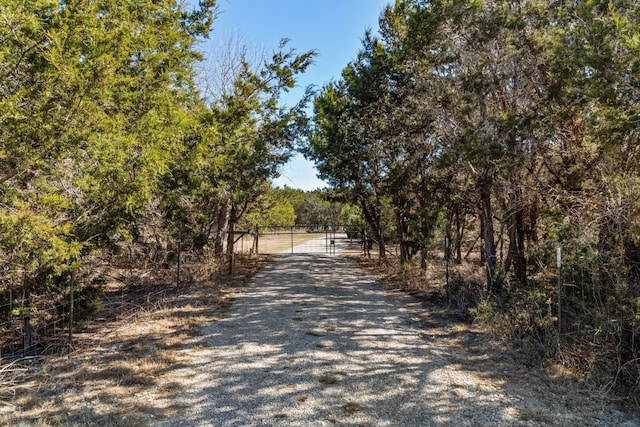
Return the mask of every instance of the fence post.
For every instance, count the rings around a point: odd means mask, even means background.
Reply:
[[[255,236],[254,240],[255,250],[255,254],[258,255],[259,253],[259,227],[257,224],[255,227]]]
[[[24,274],[23,272],[22,291],[21,308],[20,313],[22,324],[23,332],[23,350],[25,355],[32,345],[32,337],[30,319],[31,314],[30,307],[28,312],[25,303],[27,297],[25,288],[26,278],[26,271]]]
[[[181,257],[181,234],[179,231],[177,241],[177,261],[176,282],[176,297],[179,293],[180,283],[180,279]]]
[[[559,356],[561,351],[561,305],[562,283],[562,264],[561,247],[556,247],[556,261],[558,280],[558,285],[557,310],[558,328],[557,343],[557,349]]]
[[[70,295],[69,318],[68,342],[69,354],[74,350],[73,337],[73,328],[75,313],[75,290],[74,271],[76,260],[76,255],[72,253],[71,260],[69,277]]]
[[[74,311],[74,289],[73,270],[70,273],[70,299],[69,318],[68,339],[69,353],[73,352],[73,333]]]
[[[33,344],[33,340],[30,319],[29,315],[23,314],[22,322],[23,324],[23,351],[25,356],[29,350],[30,350]]]
[[[447,236],[445,236],[445,263],[446,269],[445,267],[446,273],[446,291],[447,301],[449,305],[451,304],[450,295],[449,273],[449,254],[450,238]]]

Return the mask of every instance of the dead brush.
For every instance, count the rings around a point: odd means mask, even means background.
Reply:
[[[54,341],[60,345],[51,346],[49,356],[22,359],[0,365],[0,425],[150,425],[157,415],[181,411],[180,407],[164,406],[163,400],[181,392],[184,386],[180,378],[175,377],[173,367],[188,360],[194,350],[203,349],[203,342],[196,338],[200,327],[223,316],[225,311],[256,271],[269,262],[270,257],[253,257],[237,264],[236,273],[233,278],[222,276],[183,285],[177,295],[171,271],[147,273],[130,269],[129,273],[144,277],[140,281],[113,280],[107,284],[101,310],[92,321],[88,321],[75,331],[73,351],[69,354],[65,335]]]
[[[394,257],[388,257],[383,260],[372,260],[361,257],[354,257],[354,261],[370,270],[375,271],[380,280],[419,298],[434,301],[444,302],[447,295],[447,289],[446,270],[443,255],[435,253],[426,258],[426,268],[422,268],[417,262],[400,262]],[[449,278],[449,305],[457,310],[467,317],[469,308],[473,307],[480,301],[483,294],[483,266],[474,260],[463,260],[460,264],[452,263],[450,267]]]
[[[0,368],[0,405],[10,407],[14,406],[6,400],[16,396],[17,388],[21,386],[22,381],[34,367],[25,364],[34,358],[27,358],[25,359],[18,359],[10,362]]]

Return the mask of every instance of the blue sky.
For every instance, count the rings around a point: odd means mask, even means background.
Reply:
[[[343,68],[356,56],[366,29],[377,31],[379,13],[390,0],[218,0],[219,16],[214,25],[210,43],[214,44],[217,38],[227,38],[231,35],[236,36],[248,45],[263,48],[268,52],[275,50],[282,38],[290,39],[288,46],[300,52],[316,50],[318,54],[313,65],[299,80],[299,85],[288,97],[292,103],[302,97],[305,88],[309,85],[321,86],[332,80],[338,79]],[[298,155],[282,169],[282,176],[273,182],[277,186],[286,186],[308,190],[324,187],[324,183],[317,179],[313,164],[307,161],[302,156]]]

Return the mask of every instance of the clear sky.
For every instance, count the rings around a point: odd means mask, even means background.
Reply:
[[[301,52],[316,50],[318,54],[313,65],[299,80],[299,87],[291,93],[292,103],[301,98],[307,86],[312,85],[319,87],[332,80],[338,79],[343,68],[357,56],[366,28],[376,32],[378,28],[378,18],[383,8],[391,0],[218,0],[219,16],[214,23],[214,30],[211,36],[211,45],[215,44],[216,38],[236,36],[249,45],[257,46],[270,52],[276,49],[281,39],[286,38],[290,40],[287,46]],[[311,190],[325,186],[317,177],[312,163],[298,155],[282,169],[282,176],[274,181],[275,185]]]

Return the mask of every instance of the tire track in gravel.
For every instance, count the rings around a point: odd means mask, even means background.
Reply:
[[[159,425],[244,426],[457,426],[619,425],[633,426],[638,424],[624,419],[623,413],[596,404],[586,405],[579,397],[566,398],[565,391],[542,385],[535,389],[530,381],[514,380],[502,369],[481,354],[472,360],[458,354],[447,339],[425,332],[425,325],[418,322],[412,298],[386,289],[346,258],[312,255],[281,255],[257,276],[254,283],[232,306],[227,317],[203,328],[199,347],[187,350],[197,363],[177,368],[174,374],[186,387],[174,404],[184,410],[162,421]]]

